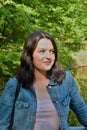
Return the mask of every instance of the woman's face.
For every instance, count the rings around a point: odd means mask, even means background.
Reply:
[[[33,53],[33,62],[35,69],[44,73],[45,72],[49,71],[52,67],[54,63],[55,59],[55,51],[53,47],[52,42],[48,39],[44,38],[40,40],[39,41]]]

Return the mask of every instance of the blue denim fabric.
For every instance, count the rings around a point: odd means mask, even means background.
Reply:
[[[68,129],[71,130],[86,130],[86,128],[82,126],[72,126]]]
[[[74,111],[77,116],[77,117],[81,124],[87,128],[87,106],[84,101],[82,97],[80,95],[75,81],[72,75],[67,71],[66,74],[66,78],[64,79],[62,84],[60,85],[55,82],[54,83],[54,79],[51,79],[47,87],[47,89],[49,93],[53,103],[58,113],[60,121],[60,129],[63,130],[69,130],[68,122],[67,121],[70,107],[73,111]],[[13,126],[13,130],[33,130],[35,122],[36,112],[37,105],[37,101],[34,88],[33,87],[29,90],[27,90],[23,88],[20,89],[20,92],[17,100],[15,104],[14,122]],[[13,105],[14,97],[17,84],[17,79],[15,78],[11,78],[6,84],[5,88],[0,99],[0,130],[8,130],[9,122],[10,122],[11,112]]]

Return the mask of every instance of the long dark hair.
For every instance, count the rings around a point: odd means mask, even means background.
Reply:
[[[30,35],[25,42],[23,51],[21,57],[20,65],[18,70],[17,75],[18,80],[23,84],[21,85],[25,88],[29,88],[32,87],[33,82],[35,78],[34,71],[33,58],[32,56],[35,49],[37,45],[39,40],[43,38],[46,38],[50,40],[51,41],[55,51],[55,61],[50,71],[48,71],[47,76],[50,80],[50,77],[53,77],[55,81],[59,83],[60,84],[61,84],[65,76],[65,72],[63,68],[61,68],[57,61],[58,61],[57,52],[57,47],[55,42],[51,35],[50,36],[47,32],[41,31],[36,31]]]

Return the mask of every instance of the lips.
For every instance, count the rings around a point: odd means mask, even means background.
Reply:
[[[44,63],[48,65],[52,63],[51,62],[50,60],[48,61],[44,61]]]

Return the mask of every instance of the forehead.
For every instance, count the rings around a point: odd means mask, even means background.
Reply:
[[[36,48],[50,48],[48,49],[53,48],[54,48],[52,43],[51,40],[50,40],[46,38],[42,38],[44,39],[40,39],[38,43]]]

